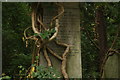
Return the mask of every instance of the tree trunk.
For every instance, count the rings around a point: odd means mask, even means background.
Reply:
[[[119,69],[120,63],[120,58],[119,60],[120,56],[118,53],[113,53],[113,55],[112,55],[107,58],[105,57],[108,57],[105,55],[109,54],[107,52],[107,39],[106,30],[107,26],[105,26],[105,23],[103,10],[104,10],[102,6],[99,6],[96,12],[96,19],[97,27],[96,27],[98,35],[98,42],[100,49],[99,53],[100,67],[101,77],[104,78],[120,78],[120,67]],[[105,60],[106,58],[107,60]]]
[[[56,39],[57,40],[63,43],[65,43],[69,45],[70,45],[70,51],[67,56],[67,63],[66,67],[69,78],[82,78],[82,72],[81,57],[81,53],[80,36],[80,20],[79,3],[63,3],[63,4],[65,10],[64,14],[61,18],[59,22],[60,22],[60,25],[58,35]],[[57,8],[53,5],[51,4],[50,6],[46,5],[43,5],[43,20],[44,24],[50,25],[49,24],[51,18],[57,14]],[[47,45],[55,52],[61,56],[63,53],[65,49],[64,47],[60,46],[59,46],[52,41],[52,42]],[[61,61],[57,59],[53,56],[50,53],[49,55],[52,62],[53,67],[54,67],[60,71],[61,71]],[[46,60],[45,59],[42,53],[40,59],[40,64],[46,65],[47,66]]]
[[[104,12],[103,14],[104,7],[103,6],[99,6],[96,11],[96,28],[98,39],[98,44],[100,49],[99,52],[99,64],[100,68],[99,68],[101,72],[101,70],[102,64],[105,57],[105,55],[107,51],[107,39],[106,30],[107,26],[105,25]]]

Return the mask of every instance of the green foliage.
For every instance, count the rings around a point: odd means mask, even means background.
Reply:
[[[14,75],[19,74],[21,73],[20,69],[23,70],[23,67],[26,69],[30,66],[32,57],[30,56],[32,55],[27,55],[20,53],[22,54],[11,54],[10,59],[9,57],[10,63],[8,65],[10,66],[4,66],[4,70],[5,68],[4,73],[5,73],[10,76]],[[22,66],[21,67],[21,65],[22,65]],[[19,71],[20,71],[20,72],[19,73]],[[22,71],[22,73],[23,73],[23,72]]]
[[[12,78],[9,76],[2,76],[4,77],[0,78],[0,80],[10,80]]]
[[[54,34],[56,32],[54,28],[53,29],[47,30],[42,33],[38,34],[39,33],[34,33],[34,36],[40,36],[44,39],[47,39],[51,37],[53,33]]]
[[[83,78],[98,78],[99,76],[100,75],[95,75],[93,74],[94,72],[99,73],[98,70],[98,58],[97,60],[98,56],[98,51],[96,47],[92,44],[88,36],[88,34],[86,34],[86,31],[82,30],[81,35],[81,46],[82,50],[81,48],[82,54],[82,66],[83,70],[82,68],[83,74]],[[94,39],[94,32],[93,30],[95,26],[95,12],[96,6],[95,8],[95,3],[82,3],[81,8],[80,6],[81,13],[82,11],[81,16],[81,27],[86,28],[84,29],[88,30],[90,36],[93,41]]]
[[[39,78],[37,79],[44,78],[60,78],[60,74],[57,72],[59,71],[57,71],[52,67],[45,67],[41,65],[42,66],[36,66],[36,72],[33,72],[32,76],[35,78]]]
[[[3,13],[2,18],[2,33],[3,39],[2,37],[3,43],[3,53],[5,54],[10,53],[14,53],[25,52],[25,46],[22,45],[26,45],[23,42],[21,37],[23,37],[23,32],[26,27],[30,26],[30,22],[31,23],[29,14],[30,10],[28,8],[28,4],[26,3],[9,3],[5,2],[7,3],[2,3],[2,15]]]
[[[8,77],[12,75],[18,74],[22,76],[20,77],[24,77],[26,74],[26,68],[27,70],[31,63],[31,51],[32,47],[28,47],[26,50],[25,44],[22,40],[23,35],[23,31],[24,31],[26,27],[31,26],[31,19],[29,15],[30,13],[30,11],[28,3],[15,3],[13,2],[9,3],[5,2],[7,3],[2,3],[2,45],[2,49],[3,57],[2,55],[3,61],[3,73],[7,74],[9,76],[6,76],[2,77],[7,79],[11,77]],[[95,39],[94,31],[95,25],[95,15],[96,7],[103,6],[104,8],[105,20],[107,28],[107,32],[108,46],[109,47],[112,43],[116,34],[117,28],[118,30],[118,25],[120,21],[120,2],[116,3],[80,3],[80,4],[81,26],[82,27],[86,29],[90,32],[89,34],[92,40],[97,44],[97,41],[93,40]],[[81,36],[82,58],[83,78],[99,78],[99,74],[98,70],[99,66],[98,67],[99,62],[98,57],[99,57],[98,53],[98,49],[94,46],[88,38],[86,32],[84,31],[81,32]],[[38,66],[37,68],[36,66],[37,71],[33,73],[33,76],[36,78],[58,78],[59,76],[59,75],[55,69],[51,67]],[[41,32],[43,33],[37,34],[33,34],[32,31],[28,35],[40,36],[44,39],[48,39],[49,38],[56,32],[55,29],[51,29],[49,30]],[[119,36],[113,48],[118,49],[119,49],[120,43],[120,36]],[[51,6],[48,4],[44,3],[46,7],[47,6]],[[36,60],[37,59],[40,57],[36,56]],[[52,7],[51,9],[48,9],[51,11]],[[31,65],[34,66],[36,65]]]
[[[19,71],[19,76],[21,77],[26,76],[26,74],[27,70],[21,65],[19,67],[18,65]]]
[[[38,33],[34,33],[34,36],[39,36],[39,34]]]
[[[31,53],[30,47],[26,49],[25,44],[22,40],[23,34],[24,29],[29,26],[31,25],[31,23],[30,19],[31,19],[29,15],[30,14],[30,10],[28,4],[26,3],[16,3],[18,2],[14,3],[14,2],[9,3],[5,2],[5,4],[3,1],[2,6],[2,42],[3,40],[2,45],[2,54],[3,52],[2,58],[3,64],[2,64],[4,68],[3,69],[3,73],[5,73],[9,75],[9,74],[11,75],[19,73],[17,71],[17,66],[21,64],[22,65],[25,67],[28,67],[30,65],[31,57],[29,54]]]
[[[60,74],[55,68],[51,67],[46,67],[41,65],[39,66],[34,65],[36,64],[32,64],[32,68],[34,66],[36,69],[36,71],[32,73],[31,77],[32,75],[34,79],[48,78],[61,78]],[[26,79],[26,76],[29,74],[27,73],[28,71],[24,66],[20,65],[16,68],[18,68],[18,72],[17,75],[12,75],[14,76],[14,79]],[[10,76],[3,76],[0,80],[3,79],[9,80],[13,77],[9,77],[12,76],[11,74]]]
[[[94,31],[95,25],[95,12],[97,7],[101,6],[105,7],[102,9],[104,9],[105,21],[107,28],[107,35],[108,43],[108,47],[110,47],[115,37],[118,27],[120,20],[120,2],[116,3],[104,3],[100,2],[102,3],[79,3],[81,4],[80,8],[81,12],[81,27],[82,27],[89,31],[89,34],[92,40],[97,44],[99,43],[96,40],[95,42],[95,37],[96,37],[94,32],[96,31]],[[96,45],[93,45],[88,36],[89,35],[85,33],[87,32],[83,30],[81,33],[81,44],[82,50],[81,48],[82,54],[82,62],[83,68],[82,66],[83,70],[83,78],[99,78],[99,62],[97,61],[99,61],[98,57],[99,59],[99,53],[98,55],[99,50],[94,46]],[[116,42],[114,47],[112,48],[119,49],[120,43],[120,39],[119,36]]]
[[[36,56],[36,60],[40,59],[39,58],[39,56]]]

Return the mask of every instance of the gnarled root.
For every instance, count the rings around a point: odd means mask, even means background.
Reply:
[[[69,78],[67,73],[66,70],[67,58],[67,53],[69,52],[70,46],[67,44],[56,41],[55,40],[56,44],[57,44],[61,46],[67,47],[62,56],[63,61],[62,59],[62,61],[61,70],[64,77],[64,78],[68,79]]]
[[[67,61],[66,56],[69,51],[69,46],[67,46],[67,47],[63,55],[62,54],[63,59],[61,67],[62,73],[64,77],[64,78],[68,78],[68,75],[66,71],[66,65]]]
[[[48,66],[52,66],[51,61],[48,55],[46,50],[46,46],[45,45],[43,50],[45,59],[47,60]]]

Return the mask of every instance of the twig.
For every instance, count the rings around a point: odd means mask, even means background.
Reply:
[[[110,48],[108,49],[107,53],[112,49],[115,44],[116,41],[118,37],[120,29],[119,30],[120,27],[118,27],[118,29],[115,37],[112,43]]]
[[[91,42],[96,46],[96,48],[100,50],[99,46],[93,41],[89,34],[91,33],[87,32],[89,31],[84,28],[83,31],[84,29],[86,33]]]

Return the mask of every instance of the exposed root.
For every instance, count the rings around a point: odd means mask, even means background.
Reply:
[[[69,52],[70,46],[67,44],[56,41],[55,40],[56,44],[57,44],[61,46],[67,47],[65,51],[62,56],[63,59],[61,67],[62,73],[64,77],[64,78],[68,78],[68,75],[66,71],[66,65],[67,61],[66,56],[67,58],[67,53]]]
[[[55,21],[55,25],[54,27],[56,32],[48,39],[43,39],[40,34],[40,33],[45,31],[46,30],[51,28],[49,27],[47,27],[43,24],[41,16],[38,16],[40,15],[36,13],[38,13],[37,10],[39,8],[39,4],[38,2],[37,6],[33,6],[32,15],[31,13],[32,23],[32,28],[33,32],[38,34],[38,36],[33,36],[35,35],[28,37],[26,35],[26,31],[30,28],[26,28],[24,32],[24,36],[25,36],[27,42],[28,39],[35,40],[35,48],[32,55],[32,64],[34,64],[35,63],[35,59],[36,61],[36,64],[35,65],[38,66],[39,64],[39,60],[37,60],[35,58],[35,56],[41,57],[40,56],[40,51],[43,50],[43,53],[45,58],[47,62],[48,67],[49,66],[52,66],[52,63],[48,55],[47,50],[54,56],[58,59],[62,61],[61,67],[61,71],[63,75],[64,78],[68,80],[68,75],[66,71],[67,55],[68,51],[69,53],[70,45],[63,43],[61,43],[57,41],[55,41],[57,45],[58,45],[62,46],[66,48],[63,54],[62,55],[62,56],[57,55],[57,53],[56,53],[50,49],[47,45],[47,44],[56,38],[58,34],[59,28],[59,20],[60,16],[64,13],[64,8],[60,3],[56,3],[56,4],[58,7],[60,11],[59,13],[58,11],[58,15],[52,18],[50,24],[52,27],[53,25],[52,26],[53,22],[54,21]],[[32,69],[34,69],[35,68],[32,68],[31,67],[32,71],[36,71]]]
[[[28,39],[34,40],[37,41],[38,40],[35,36],[31,36],[27,37],[26,32],[27,30],[31,28],[32,27],[29,27],[24,30],[24,34],[26,45],[27,48],[28,46]]]
[[[53,17],[50,23],[52,27],[52,23],[55,19],[59,18],[64,12],[64,9],[63,5],[62,5],[59,3],[55,3],[56,5],[60,7],[61,11],[62,12],[59,12],[57,16]]]
[[[27,30],[31,28],[32,27],[27,27],[24,31],[24,35],[25,39],[27,39],[26,32]]]
[[[40,24],[44,29],[45,30],[47,30],[45,26],[41,20],[40,20],[38,16],[38,21]]]
[[[36,66],[39,66],[40,54],[40,48],[38,46],[36,52],[37,54],[35,55],[39,58],[36,59]]]
[[[36,13],[35,15],[35,10],[32,11],[32,17],[31,15],[32,21],[32,28],[34,32],[35,33],[39,33],[35,27],[35,19]]]
[[[56,19],[56,25],[55,29],[56,31],[53,35],[49,40],[50,41],[52,41],[55,37],[56,39],[56,37],[58,33],[59,25],[59,21],[60,20]]]
[[[70,48],[68,45],[65,51],[62,56],[63,58],[62,64],[61,67],[62,73],[64,77],[64,78],[68,78],[68,75],[66,71],[66,65],[67,61],[66,57],[68,52],[69,52],[69,48]]]
[[[69,52],[70,48],[71,47],[67,44],[56,41],[55,40],[56,44],[57,44],[61,46],[67,47],[62,56],[62,58],[63,58],[61,67],[62,73],[65,79],[66,77],[68,79],[69,78],[67,73],[66,70],[67,58],[67,53]]]
[[[47,60],[48,66],[52,66],[51,62],[46,50],[46,48],[45,46],[43,50],[45,59]]]
[[[58,44],[58,45],[66,47],[70,45],[63,43],[62,43],[58,41],[55,40],[56,44]]]

